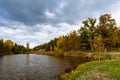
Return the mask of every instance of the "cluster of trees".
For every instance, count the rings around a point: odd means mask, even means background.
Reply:
[[[0,40],[0,55],[13,54],[20,54],[25,53],[26,50],[24,46],[20,45],[17,44],[10,40],[3,41],[5,40],[1,39]]]
[[[49,42],[42,45],[39,45],[33,48],[33,50],[39,50],[43,49],[47,51],[56,51],[60,52],[73,51],[104,51],[119,50],[120,46],[120,30],[119,26],[117,26],[115,19],[112,18],[110,14],[104,14],[99,17],[99,20],[97,20],[93,18],[89,18],[83,21],[82,24],[82,25],[79,30],[70,32],[68,35],[62,36],[59,37],[54,39]]]

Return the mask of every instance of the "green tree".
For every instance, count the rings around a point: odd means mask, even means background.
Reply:
[[[26,50],[24,46],[20,45],[19,45],[15,43],[14,47],[12,48],[12,52],[15,54],[24,54]]]
[[[3,39],[0,39],[0,55],[3,55],[3,51],[4,53],[3,48],[4,44]]]
[[[86,20],[81,23],[83,23],[83,27],[82,25],[78,31],[78,32],[80,39],[80,44],[81,50],[86,51],[84,50],[89,50],[90,49],[89,36],[89,32],[88,25],[89,27],[88,22],[88,20]]]
[[[95,22],[96,24],[96,19],[90,18],[89,18],[83,21],[84,28],[85,26],[86,28],[84,29],[88,29],[86,31],[88,32],[86,32],[88,36],[88,40],[90,44],[91,51],[94,51],[94,39],[96,27]]]

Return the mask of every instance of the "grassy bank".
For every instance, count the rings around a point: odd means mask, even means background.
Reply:
[[[120,60],[114,60],[110,61],[99,61],[101,62],[95,61],[83,64],[78,66],[75,71],[70,72],[72,73],[67,73],[61,76],[63,77],[60,77],[64,80],[119,80],[120,78]]]

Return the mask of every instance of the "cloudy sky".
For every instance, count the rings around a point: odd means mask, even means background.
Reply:
[[[108,13],[112,15],[113,18],[115,18],[118,25],[120,24],[120,0],[0,0],[0,38],[5,39],[3,40],[10,39],[19,44],[25,45],[28,42],[30,42],[30,46],[31,48],[39,44],[42,44],[51,40],[52,39],[61,35],[64,35],[68,33],[73,30],[79,29],[80,27],[81,21],[89,17],[96,18],[97,18],[102,14]]]

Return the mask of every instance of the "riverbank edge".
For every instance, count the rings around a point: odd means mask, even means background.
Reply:
[[[83,80],[88,80],[86,79],[92,80],[96,80],[93,78],[97,78],[95,79],[99,80],[97,79],[102,80],[105,78],[105,80],[110,80],[110,78],[115,78],[116,75],[111,75],[114,74],[118,74],[118,72],[116,71],[111,74],[109,73],[114,70],[112,69],[113,67],[114,68],[117,70],[120,64],[120,59],[115,59],[117,60],[108,60],[94,61],[88,62],[81,64],[77,65],[77,67],[75,69],[71,70],[71,72],[66,73],[59,75],[59,80],[80,80],[78,79]],[[101,72],[97,71],[97,68],[100,69],[102,68],[104,71],[104,65],[106,68],[106,65],[109,66],[111,65],[112,67],[112,68],[110,67],[110,71],[111,70],[110,72],[108,68],[108,73],[105,68],[105,71]],[[117,78],[120,77],[120,75],[117,75]],[[91,76],[93,77],[90,77],[90,79],[86,77]],[[116,66],[116,64],[118,64],[117,69]],[[82,76],[82,79],[78,77]],[[119,80],[117,79],[111,79],[114,80]],[[95,68],[95,73],[94,71]],[[119,69],[120,71],[120,68]]]
[[[60,53],[55,51],[30,51],[32,52],[28,52],[30,53],[44,55],[56,56],[69,57],[78,57],[91,60],[98,60],[98,56],[92,53],[93,52],[88,52],[76,51],[72,51]]]

